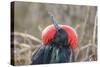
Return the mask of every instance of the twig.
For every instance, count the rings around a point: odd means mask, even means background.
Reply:
[[[85,30],[87,22],[89,15],[90,7],[87,7],[87,12],[84,22],[82,30],[82,33],[80,38],[79,45],[82,41],[85,33]]]
[[[80,51],[80,49],[78,48],[76,48],[77,51],[75,51],[75,60],[76,62]]]
[[[93,45],[95,45],[96,41],[95,43],[96,35],[96,28],[97,24],[96,26],[97,20],[97,14],[95,17],[94,29],[93,32],[93,37],[92,42],[93,40]],[[93,46],[92,49],[93,53],[95,53],[95,48]]]
[[[95,44],[95,40],[96,36],[95,37],[96,33],[96,26],[97,20],[97,16],[95,16],[95,21],[93,33],[93,44]]]
[[[27,34],[16,32],[12,33],[16,35],[18,35],[24,37],[29,38],[38,42],[38,43],[42,43],[40,39],[39,39],[34,36]]]
[[[80,50],[83,50],[91,46],[96,47],[94,48],[98,48],[95,46],[97,45],[89,44],[87,45],[86,45],[80,48]]]
[[[86,56],[84,57],[88,58],[89,54],[89,51],[90,47],[88,47],[86,51]]]

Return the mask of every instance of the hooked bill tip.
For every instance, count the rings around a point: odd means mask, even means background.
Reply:
[[[56,19],[53,15],[50,15],[52,19],[52,22],[57,30],[61,29],[59,25],[58,24],[57,20]]]

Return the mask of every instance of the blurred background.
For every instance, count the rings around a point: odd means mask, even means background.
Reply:
[[[14,32],[10,33],[13,35],[14,35],[14,39],[11,44],[15,46],[13,47],[12,48],[11,62],[15,65],[27,65],[31,63],[31,59],[32,53],[36,50],[42,45],[41,38],[41,33],[45,27],[53,23],[52,22],[52,21],[49,14],[48,13],[52,14],[59,22],[59,24],[64,24],[68,25],[72,27],[76,30],[78,37],[78,43],[76,49],[74,50],[75,52],[75,62],[88,61],[96,61],[97,59],[97,17],[96,12],[97,14],[97,8],[96,6],[86,5],[80,5],[62,4],[45,3],[41,3],[23,2],[14,2]],[[13,18],[12,16],[11,18]]]

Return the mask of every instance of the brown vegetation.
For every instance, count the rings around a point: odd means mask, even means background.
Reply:
[[[48,25],[53,24],[51,23],[52,21],[48,13],[49,12],[55,16],[61,25],[62,24],[66,24],[71,26],[76,29],[78,37],[78,43],[76,49],[74,50],[75,52],[75,60],[76,62],[87,61],[96,61],[97,59],[97,22],[97,18],[96,14],[97,8],[96,6],[90,6],[74,5],[52,4],[33,3],[20,2],[15,2],[15,12],[14,32],[11,34],[14,35],[14,42],[12,42],[12,45],[14,45],[14,57],[15,65],[19,65],[30,64],[31,62],[31,58],[32,52],[36,49],[37,49],[42,45],[41,38],[41,33],[44,28]]]

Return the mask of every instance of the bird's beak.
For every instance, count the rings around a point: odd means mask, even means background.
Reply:
[[[58,23],[58,22],[54,16],[52,15],[50,15],[52,20],[52,22],[54,25],[57,31],[61,29],[61,28]]]

